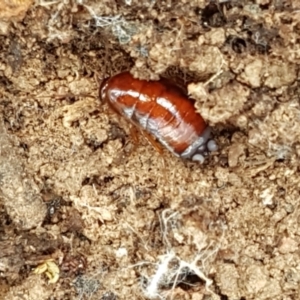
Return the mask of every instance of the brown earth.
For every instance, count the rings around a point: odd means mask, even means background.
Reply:
[[[300,58],[300,0],[266,0],[240,1],[170,0],[62,0],[12,1],[0,0],[0,247],[0,299],[56,300],[61,299],[188,299],[197,300],[300,299],[300,227],[299,193],[300,187],[299,166],[300,144],[299,70]],[[213,129],[220,150],[208,157],[203,165],[180,160],[166,151],[161,155],[141,136],[137,147],[130,137],[130,125],[111,112],[98,98],[99,80],[129,68],[136,77],[155,80],[162,76],[170,77],[188,87],[189,94],[197,101],[196,107]]]

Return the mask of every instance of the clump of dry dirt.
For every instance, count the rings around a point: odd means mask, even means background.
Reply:
[[[0,0],[0,212],[0,299],[8,299],[136,299],[279,299],[298,299],[300,278],[299,259],[299,192],[300,118],[299,95],[300,31],[300,1],[278,0],[229,1],[81,0],[62,0],[12,1]],[[161,76],[170,77],[184,87],[196,101],[196,107],[213,129],[219,148],[202,165],[177,159],[166,151],[161,156],[140,136],[139,144],[135,146],[130,136],[130,125],[111,112],[98,98],[99,83],[103,78],[128,69],[137,77],[155,80]],[[36,268],[45,272],[33,273]]]

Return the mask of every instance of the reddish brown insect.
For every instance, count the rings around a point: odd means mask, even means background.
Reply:
[[[217,150],[217,145],[215,141],[211,139],[211,130],[206,124],[201,115],[196,112],[194,105],[194,100],[187,97],[183,90],[170,81],[163,79],[156,81],[149,81],[136,79],[128,72],[124,72],[104,80],[100,88],[100,95],[101,99],[107,101],[114,111],[125,117],[129,121],[152,135],[163,145],[176,156],[202,162],[209,151],[213,151]]]

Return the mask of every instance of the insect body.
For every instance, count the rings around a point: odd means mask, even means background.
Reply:
[[[201,115],[196,112],[193,100],[187,97],[183,90],[170,81],[163,79],[156,81],[149,81],[136,79],[128,72],[124,72],[104,80],[100,88],[100,95],[101,99],[107,101],[111,108],[134,124],[152,135],[163,145],[176,156],[193,160],[203,162],[205,156],[208,152],[217,150],[217,145],[215,141],[211,139],[211,130],[206,124]]]

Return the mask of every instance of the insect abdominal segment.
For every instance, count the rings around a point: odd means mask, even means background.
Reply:
[[[101,99],[106,101],[112,109],[136,126],[152,136],[171,152],[175,155],[186,159],[190,159],[202,162],[209,151],[213,151],[217,150],[217,145],[215,141],[211,139],[211,130],[206,124],[201,115],[196,112],[194,105],[194,101],[187,96],[182,90],[171,82],[165,79],[157,81],[149,81],[136,79],[128,72],[124,72],[107,79],[101,84],[100,91],[100,95]]]

